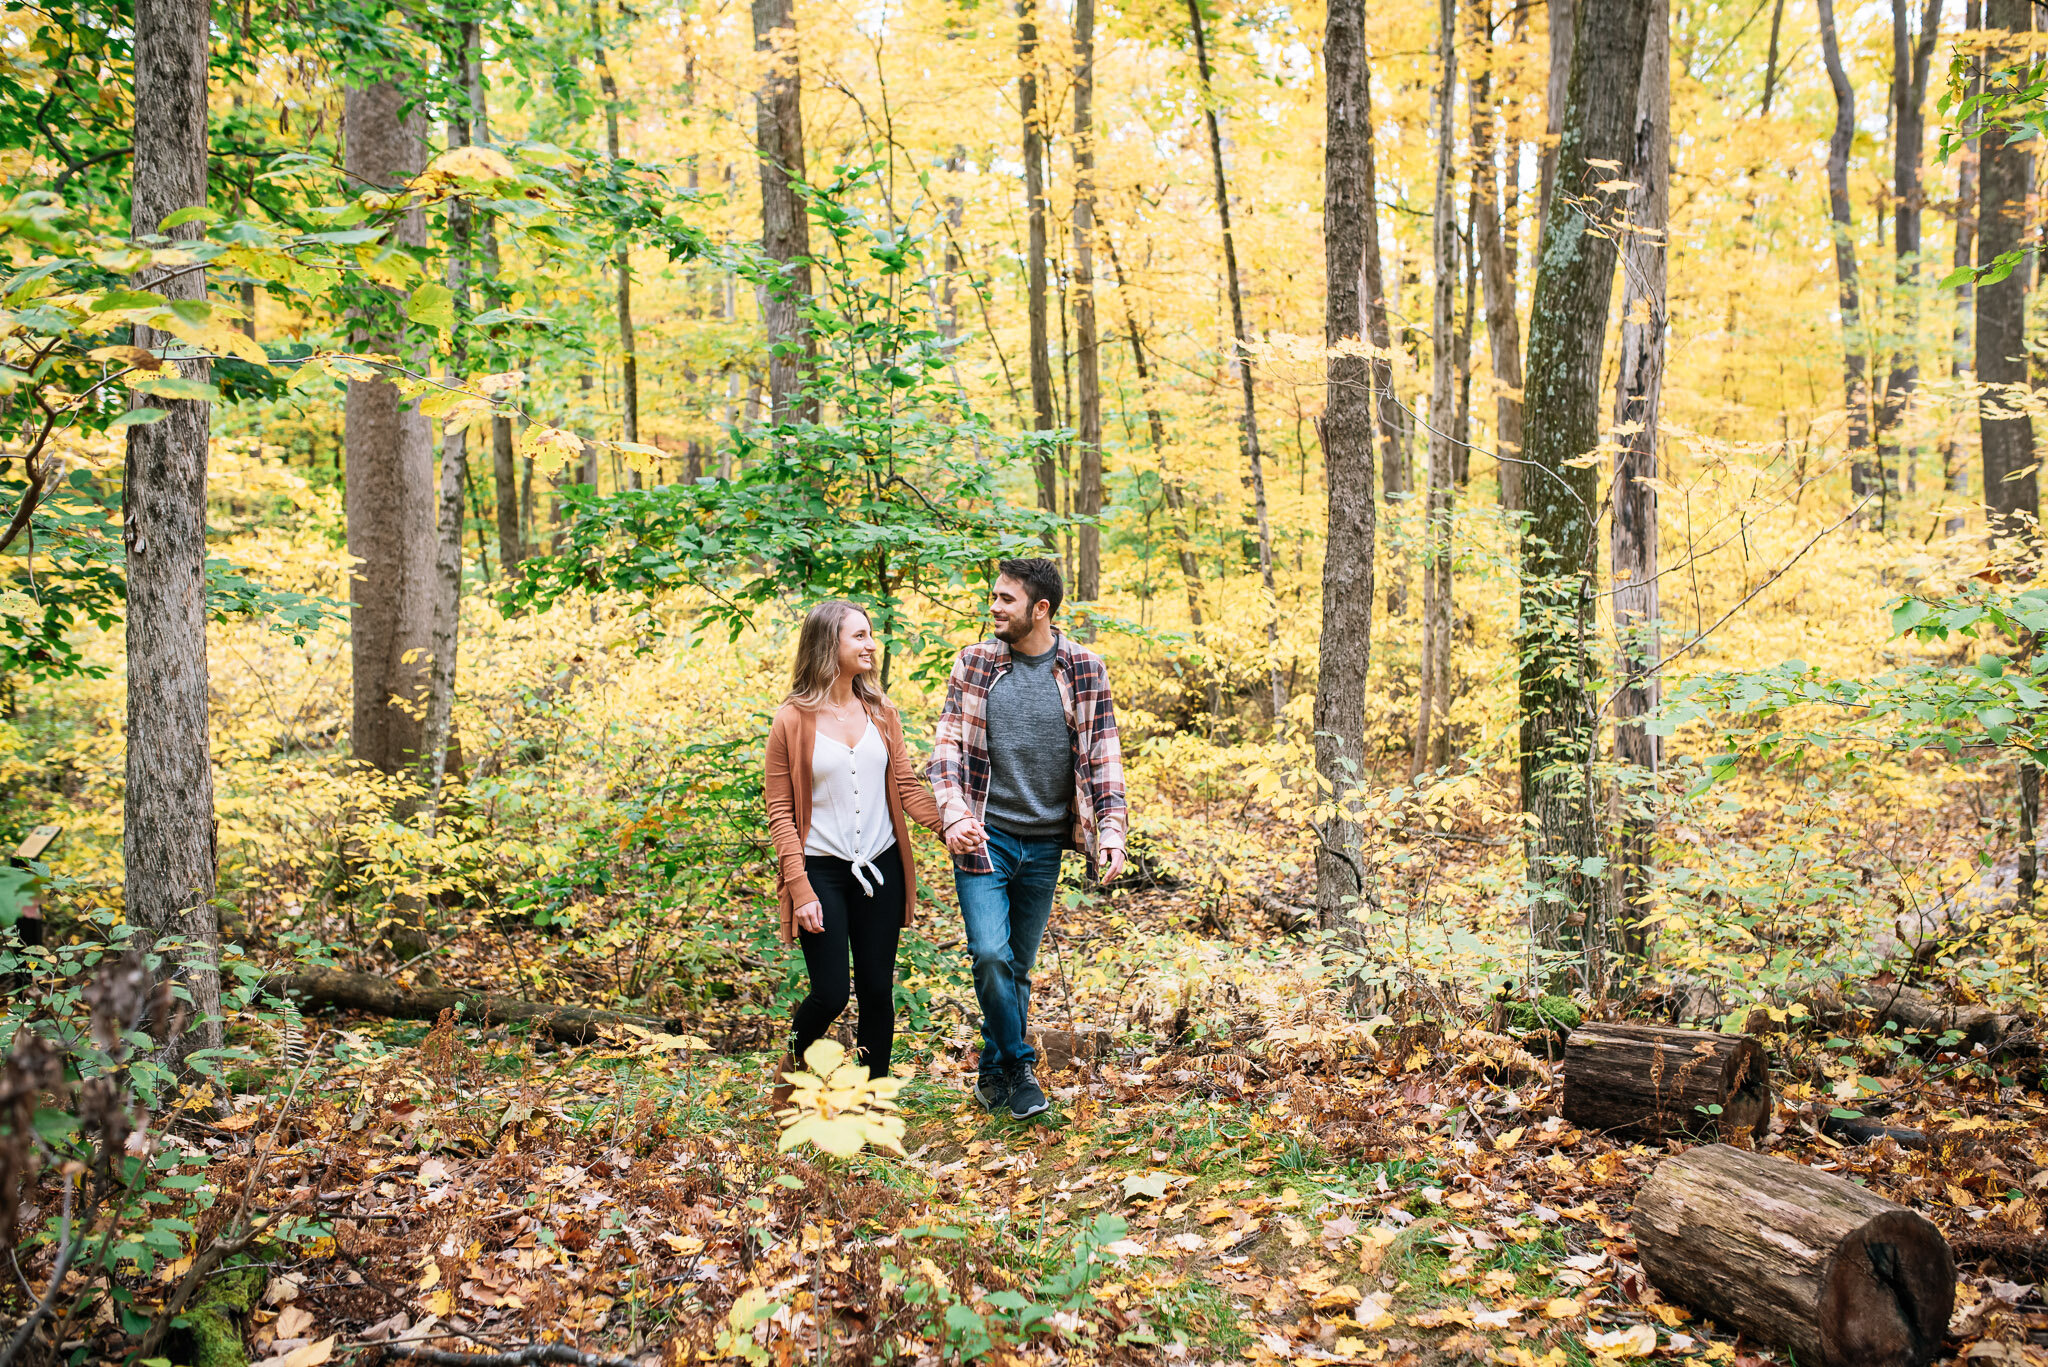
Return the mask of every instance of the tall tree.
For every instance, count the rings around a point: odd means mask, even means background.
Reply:
[[[1074,261],[1072,280],[1076,341],[1077,398],[1079,477],[1074,510],[1084,521],[1079,530],[1077,600],[1092,603],[1100,597],[1101,564],[1100,531],[1095,522],[1103,507],[1102,415],[1099,369],[1099,347],[1094,286],[1094,177],[1095,163],[1092,94],[1094,75],[1094,0],[1075,0],[1073,24],[1075,53],[1074,116],[1075,201],[1073,209]]]
[[[1203,111],[1212,159],[1215,201],[1221,230],[1227,292],[1243,402],[1241,442],[1250,469],[1256,521],[1258,558],[1267,611],[1266,632],[1268,650],[1269,700],[1276,730],[1284,728],[1286,693],[1278,658],[1279,610],[1272,565],[1272,539],[1255,400],[1255,380],[1250,333],[1244,314],[1220,125],[1199,0],[1187,0],[1203,100]]]
[[[1432,735],[1447,724],[1451,617],[1451,570],[1454,421],[1455,321],[1458,233],[1454,204],[1455,178],[1453,171],[1457,0],[1439,0],[1439,82],[1436,94],[1436,154],[1433,208],[1432,384],[1422,556],[1422,633],[1416,719],[1410,763],[1410,778],[1432,763]]]
[[[1374,447],[1378,392],[1373,370],[1384,363],[1363,357],[1365,259],[1376,218],[1371,204],[1373,139],[1364,0],[1329,0],[1325,34],[1326,114],[1324,197],[1326,396],[1320,427],[1328,495],[1314,736],[1317,773],[1333,812],[1321,829],[1316,856],[1318,921],[1324,929],[1336,927],[1363,894],[1358,827],[1346,815],[1344,804],[1365,779],[1365,690],[1370,662],[1375,550]]]
[[[1785,5],[1784,0],[1773,0],[1773,9],[1761,103],[1761,113],[1767,116],[1770,111],[1780,72],[1779,60],[1781,29]]]
[[[776,265],[776,273],[763,292],[763,311],[771,349],[768,385],[771,422],[779,424],[814,416],[801,394],[808,360],[815,350],[801,313],[813,289],[807,209],[796,187],[805,177],[800,68],[792,0],[752,0],[751,10],[756,50],[771,54],[757,101],[757,144],[762,201],[763,251]]]
[[[358,565],[351,577],[351,653],[353,684],[353,748],[356,759],[392,774],[417,763],[422,754],[422,720],[429,684],[436,545],[431,423],[386,380],[350,380],[345,401],[347,546]],[[393,82],[384,80],[347,90],[344,109],[345,169],[358,185],[395,190],[423,167],[424,135],[419,113],[400,115],[411,101]],[[400,300],[392,291],[370,288],[355,313],[352,341],[356,349],[393,355],[403,346]],[[425,243],[424,213],[416,208],[401,216],[391,235],[395,245],[421,249]]]
[[[1536,896],[1531,922],[1540,947],[1576,950],[1597,942],[1602,898],[1590,772],[1595,742],[1587,613],[1597,568],[1597,473],[1585,459],[1600,445],[1603,355],[1619,236],[1607,227],[1616,205],[1600,184],[1630,158],[1651,0],[1579,0],[1579,33],[1573,50],[1556,181],[1543,227],[1531,312],[1527,359],[1525,502],[1529,516],[1521,553],[1520,759],[1523,811],[1534,818],[1528,862]]]
[[[629,442],[639,442],[639,403],[638,362],[632,306],[632,279],[629,238],[621,233],[614,247],[615,311],[621,350],[621,394],[623,438]],[[590,21],[596,64],[604,97],[608,171],[614,191],[622,189],[619,168],[621,155],[618,87],[605,48],[599,0],[590,0]],[[634,470],[633,487],[639,487],[638,469]]]
[[[1490,360],[1496,393],[1495,447],[1503,512],[1521,508],[1521,453],[1523,441],[1521,337],[1516,302],[1515,273],[1501,216],[1500,170],[1495,161],[1512,147],[1500,134],[1500,123],[1493,96],[1490,63],[1492,17],[1488,0],[1480,0],[1475,10],[1475,30],[1487,44],[1488,60],[1473,73],[1470,86],[1475,201],[1473,235],[1483,285]]]
[[[1977,185],[1979,149],[1976,133],[1977,120],[1974,113],[1964,127],[1962,146],[1956,151],[1957,179],[1953,227],[1953,270],[1963,275],[1956,287],[1956,301],[1951,340],[1950,375],[1958,381],[1968,376],[1971,370],[1974,309],[1974,281],[1966,272],[1974,264],[1978,198]],[[1944,486],[1951,494],[1967,491],[1967,470],[1952,426],[1943,446]],[[1982,0],[1966,0],[1964,23],[1966,32],[1982,28]],[[1973,55],[1969,60],[1968,93],[1973,96],[1981,90],[1982,62]],[[1959,535],[1964,529],[1964,520],[1959,512],[1951,512],[1943,529],[1948,536]]]
[[[1906,0],[1892,0],[1893,42],[1893,76],[1890,90],[1894,149],[1893,217],[1894,221],[1894,335],[1884,394],[1876,416],[1876,438],[1880,468],[1894,479],[1900,464],[1900,431],[1919,378],[1917,337],[1923,197],[1920,172],[1925,130],[1924,109],[1933,51],[1941,18],[1942,0],[1926,0],[1917,35],[1908,27],[1911,13]]]
[[[166,416],[128,430],[124,482],[123,532],[126,561],[127,739],[123,812],[124,896],[127,919],[176,961],[169,969],[190,997],[190,1026],[161,1045],[175,1059],[222,1045],[214,810],[205,614],[206,484],[211,407],[204,399],[151,400]],[[163,227],[173,213],[207,207],[209,0],[136,0],[134,8],[134,126],[131,224],[135,237],[197,238],[199,222]],[[148,268],[134,282],[173,301],[204,301],[207,294],[204,272],[196,269]],[[187,380],[204,383],[210,378],[206,360],[171,362]],[[135,346],[154,349],[173,343],[171,336],[136,327]]]
[[[1019,95],[1027,220],[1027,297],[1033,425],[1038,432],[1054,431],[1059,425],[1054,409],[1048,313],[1048,243],[1043,131],[1038,95],[1038,36],[1035,0],[1017,0],[1020,77]],[[1049,447],[1042,450],[1037,466],[1039,504],[1046,511],[1057,511],[1060,505],[1057,458]],[[1047,544],[1052,545],[1052,534],[1047,531]]]
[[[495,515],[501,567],[506,579],[514,580],[527,551],[511,415],[494,412],[491,423]],[[477,146],[492,146],[480,44],[472,44],[466,58],[466,78],[468,82],[470,135]],[[480,286],[488,303],[495,306],[508,297],[500,278],[501,265],[494,217],[487,212],[479,212],[476,225],[481,244]]]
[[[1545,105],[1547,126],[1539,172],[1538,223],[1547,225],[1569,101],[1568,85],[1573,63],[1580,6],[1578,0],[1548,0],[1548,67]]]
[[[1885,516],[1889,485],[1887,473],[1873,466],[1870,456],[1870,408],[1867,377],[1867,340],[1861,322],[1860,295],[1846,163],[1855,131],[1855,96],[1841,59],[1832,0],[1817,0],[1824,59],[1836,102],[1836,120],[1829,146],[1827,173],[1844,351],[1844,384],[1852,495],[1859,499],[1878,495],[1880,526]]]
[[[1615,406],[1616,427],[1610,544],[1617,683],[1613,702],[1616,758],[1648,775],[1659,769],[1660,741],[1642,722],[1660,701],[1659,677],[1649,671],[1661,657],[1658,573],[1658,422],[1665,354],[1670,118],[1669,0],[1652,0],[1631,155],[1629,160],[1621,324]],[[1638,956],[1646,946],[1638,914],[1648,895],[1652,824],[1625,801],[1620,837],[1622,943]]]
[[[463,567],[463,544],[468,476],[468,428],[465,424],[443,433],[437,505],[434,589],[430,635],[431,671],[423,740],[430,827],[439,820],[452,738]],[[458,384],[466,378],[468,360],[465,323],[470,313],[470,258],[474,233],[474,215],[468,199],[456,198],[447,209],[448,248],[444,282],[454,296],[456,323],[448,368]],[[445,135],[450,149],[471,143],[471,103],[466,90],[450,106]],[[457,25],[457,42],[448,55],[451,68],[466,71],[479,42],[478,25],[471,19]]]
[[[2023,263],[2000,280],[1986,279],[1977,286],[1975,301],[1975,377],[1986,387],[1979,404],[1984,500],[1992,536],[2028,533],[2040,509],[2031,418],[2012,400],[2024,394],[2028,379],[2024,326],[2030,265]],[[1978,260],[1987,266],[2023,244],[2025,207],[2033,176],[2031,142],[2009,142],[2003,129],[1987,125],[1979,141]],[[2013,35],[2029,34],[2033,26],[2031,0],[1985,0],[1985,28]],[[2015,43],[1986,54],[1987,70],[2020,59],[2021,45]]]

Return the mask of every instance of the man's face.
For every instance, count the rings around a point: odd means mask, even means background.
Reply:
[[[1013,645],[1026,637],[1035,626],[1034,606],[1026,586],[1010,576],[999,576],[991,591],[990,614],[995,637]]]

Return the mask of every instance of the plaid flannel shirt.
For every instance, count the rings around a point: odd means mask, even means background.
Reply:
[[[1054,671],[1069,725],[1074,772],[1074,826],[1070,841],[1093,862],[1100,849],[1125,845],[1126,798],[1119,739],[1107,671],[1103,659],[1056,631]],[[968,816],[980,821],[984,816],[991,771],[986,725],[989,688],[1011,667],[1011,649],[1006,642],[991,639],[962,649],[952,672],[927,773],[939,805],[942,831]],[[985,848],[955,859],[956,868],[965,873],[994,872]]]

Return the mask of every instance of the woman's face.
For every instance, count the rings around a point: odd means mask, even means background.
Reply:
[[[878,651],[869,620],[864,613],[850,612],[841,621],[837,652],[838,673],[843,677],[853,677],[869,673],[875,669]]]

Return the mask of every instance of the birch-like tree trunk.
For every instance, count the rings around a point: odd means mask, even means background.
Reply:
[[[1422,543],[1422,632],[1416,718],[1409,771],[1411,779],[1433,762],[1432,734],[1447,725],[1451,613],[1451,568],[1456,304],[1458,230],[1454,205],[1455,177],[1453,173],[1457,0],[1439,0],[1439,82],[1436,94],[1436,157],[1433,202],[1432,382],[1426,494]]]
[[[1089,604],[1100,597],[1101,564],[1100,531],[1095,521],[1103,507],[1102,412],[1099,369],[1099,350],[1094,283],[1094,175],[1095,167],[1092,89],[1094,74],[1094,0],[1075,0],[1073,24],[1075,53],[1074,116],[1075,201],[1073,209],[1074,263],[1072,284],[1076,339],[1078,479],[1074,512],[1084,520],[1079,530],[1076,599]],[[1092,638],[1092,624],[1085,631]]]
[[[510,415],[494,414],[490,425],[493,460],[494,507],[501,567],[507,581],[515,580],[526,550],[512,421]],[[501,265],[494,217],[488,212],[477,212],[475,227],[481,257],[478,282],[487,307],[499,305],[507,295],[500,280]],[[492,146],[480,45],[471,45],[466,60],[466,77],[469,93],[470,136],[478,146]]]
[[[1048,239],[1044,157],[1044,135],[1039,108],[1038,37],[1035,0],[1018,0],[1018,50],[1021,74],[1019,96],[1027,219],[1026,276],[1033,428],[1041,433],[1058,429],[1054,406],[1048,311]],[[1050,447],[1043,449],[1036,465],[1039,506],[1047,512],[1057,512],[1060,505],[1058,460]],[[1052,535],[1047,532],[1046,545],[1054,545]]]
[[[1847,161],[1855,130],[1855,96],[1840,56],[1833,0],[1817,0],[1824,59],[1836,103],[1836,120],[1829,146],[1827,169],[1844,352],[1844,385],[1852,496],[1858,499],[1879,497],[1879,517],[1883,517],[1883,474],[1872,463],[1870,452],[1870,404],[1867,375],[1868,340],[1861,322],[1860,291],[1854,241],[1853,212],[1848,186]]]
[[[751,10],[756,51],[770,54],[757,104],[757,148],[759,156],[764,253],[777,264],[776,276],[762,293],[764,318],[771,349],[767,387],[771,422],[781,424],[816,417],[813,407],[801,394],[813,348],[801,311],[813,288],[806,207],[795,186],[806,176],[800,94],[800,68],[793,0],[752,0]]]
[[[1953,223],[1953,270],[1960,272],[1974,265],[1978,199],[1979,144],[1976,135],[1978,119],[1973,113],[1963,130],[1963,145],[1956,151],[1957,185]],[[1966,276],[1958,283],[1951,339],[1950,375],[1959,382],[1971,374],[1975,293],[1973,280]],[[1952,425],[1943,445],[1944,487],[1952,496],[1967,493],[1967,468]],[[1964,25],[1967,32],[1982,28],[1982,0],[1966,0]],[[1982,90],[1982,59],[1971,57],[1967,91],[1972,97]],[[1965,530],[1965,520],[1959,512],[1951,512],[1944,524],[1945,535],[1957,536]]]
[[[1373,130],[1365,33],[1365,0],[1329,0],[1325,32],[1326,124],[1323,230],[1326,272],[1326,401],[1320,428],[1328,496],[1314,740],[1319,785],[1331,814],[1320,822],[1316,857],[1318,922],[1325,930],[1339,926],[1367,893],[1362,883],[1359,830],[1344,805],[1365,780],[1365,702],[1374,600],[1376,388],[1373,363],[1361,354],[1365,331],[1362,286],[1367,239],[1376,218],[1370,201]]]
[[[435,830],[441,809],[452,739],[463,570],[463,543],[468,475],[467,425],[442,433],[437,511],[434,593],[430,641],[431,671],[423,741],[426,754],[428,831]],[[469,200],[458,198],[447,204],[448,253],[444,282],[453,293],[456,321],[450,358],[451,378],[459,384],[466,376],[468,357],[463,324],[470,315],[470,257],[474,233],[474,215]],[[445,133],[450,148],[469,145],[472,133],[467,101],[453,104]],[[479,40],[475,21],[462,21],[458,28],[458,45],[450,64],[466,67]]]
[[[356,759],[391,774],[413,769],[423,758],[423,718],[429,685],[436,550],[432,424],[387,380],[349,381],[345,403],[347,546],[359,563],[351,576],[351,651],[353,682],[353,748]],[[423,166],[424,128],[417,112],[399,117],[410,98],[390,81],[346,91],[344,119],[345,169],[355,184],[395,190]],[[382,289],[372,303],[356,311],[351,342],[358,350],[394,354],[403,346],[402,299]],[[425,216],[417,208],[402,216],[392,235],[404,246],[425,246]]]
[[[2023,393],[2029,377],[2023,323],[2032,264],[2024,262],[2001,281],[1985,281],[1975,290],[1976,379],[1987,386],[1979,404],[1984,496],[1989,532],[1994,536],[2031,535],[2040,508],[2031,418],[2011,400]],[[2026,226],[2026,201],[2033,182],[2031,142],[2008,143],[2002,134],[1989,133],[1979,140],[1978,260],[1987,265],[2021,245]],[[1985,0],[1985,28],[2020,35],[2034,27],[2030,0]],[[1986,69],[2017,59],[2018,45],[1985,56]]]
[[[1660,769],[1660,741],[1641,722],[1659,703],[1659,677],[1649,671],[1661,657],[1658,572],[1658,423],[1665,354],[1670,112],[1668,0],[1651,0],[1633,152],[1627,164],[1627,234],[1623,252],[1623,304],[1615,403],[1616,430],[1610,544],[1617,683],[1613,701],[1616,759],[1641,771],[1637,789]],[[1639,958],[1648,946],[1637,915],[1647,899],[1653,823],[1640,811],[1641,792],[1624,792],[1619,837],[1621,943],[1630,956]]]
[[[1618,245],[1612,222],[1622,208],[1613,194],[1598,188],[1633,154],[1637,98],[1652,0],[1579,0],[1578,41],[1574,44],[1557,174],[1539,248],[1527,356],[1525,497],[1529,519],[1521,554],[1520,757],[1523,811],[1534,818],[1528,853],[1534,934],[1539,949],[1583,951],[1585,978],[1598,979],[1604,896],[1590,771],[1595,745],[1591,604],[1599,560],[1596,541],[1597,471],[1583,460],[1599,448],[1603,390],[1602,362]]]
[[[1202,96],[1205,122],[1212,156],[1215,200],[1222,237],[1226,286],[1243,400],[1241,440],[1250,471],[1254,503],[1259,565],[1265,598],[1270,706],[1276,733],[1285,728],[1286,691],[1278,657],[1279,610],[1272,565],[1272,541],[1263,462],[1256,413],[1254,368],[1250,346],[1251,336],[1245,320],[1218,113],[1199,0],[1187,0]]]
[[[123,812],[124,896],[127,919],[167,958],[163,968],[189,999],[189,1015],[181,1032],[158,1042],[170,1061],[222,1045],[218,919],[213,903],[217,866],[205,616],[206,488],[211,405],[204,400],[154,400],[164,418],[128,429],[124,478],[123,532],[127,575],[126,618],[127,739]],[[163,229],[171,213],[207,205],[209,3],[205,0],[135,0],[133,36],[135,120],[131,217],[133,234],[189,239],[202,235],[199,222]],[[146,269],[134,282],[173,301],[203,301],[208,295],[203,271]],[[187,379],[206,383],[211,369],[204,359],[170,363]],[[157,350],[173,343],[171,336],[136,327],[134,345]]]

